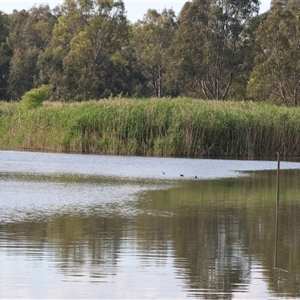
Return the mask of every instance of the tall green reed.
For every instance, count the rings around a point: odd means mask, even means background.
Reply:
[[[129,155],[192,157],[212,156],[243,157],[265,157],[273,155],[277,150],[286,156],[298,156],[300,152],[300,109],[294,108],[278,107],[262,103],[246,102],[225,102],[205,101],[183,98],[179,99],[115,99],[66,104],[46,103],[41,107],[27,111],[1,108],[4,104],[0,104],[0,124],[2,133],[0,137],[0,148],[5,149],[19,149],[66,152]]]

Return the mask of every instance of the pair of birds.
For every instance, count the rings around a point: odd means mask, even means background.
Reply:
[[[197,179],[198,178],[197,175],[193,178]],[[179,175],[182,177],[184,177],[184,175],[182,174]]]
[[[180,177],[184,177],[184,175],[182,174],[180,174]],[[197,175],[193,178],[197,179],[198,178]],[[165,174],[165,172],[163,172],[161,173]]]

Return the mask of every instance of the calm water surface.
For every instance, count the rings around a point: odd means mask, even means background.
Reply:
[[[299,189],[300,163],[282,162],[280,204],[277,236],[275,232],[276,219],[275,215],[276,161],[248,161],[96,156],[0,151],[0,298],[63,298],[132,299],[136,298],[209,299],[273,299],[300,298],[300,196]]]

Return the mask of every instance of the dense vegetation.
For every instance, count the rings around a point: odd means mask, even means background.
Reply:
[[[299,155],[299,114],[295,107],[299,105],[300,71],[300,31],[299,6],[296,0],[283,1],[279,0],[273,1],[269,12],[258,16],[259,0],[195,0],[185,3],[178,17],[172,9],[162,11],[148,10],[143,19],[132,24],[128,21],[123,0],[65,0],[62,5],[51,10],[47,5],[35,6],[28,11],[15,11],[8,15],[0,12],[0,98],[8,102],[0,103],[1,149],[24,149],[92,153],[199,157],[204,156],[229,156],[260,157],[273,155],[276,150],[288,156]],[[228,101],[199,101],[189,99],[222,100]],[[244,100],[239,104],[229,99]]]
[[[149,10],[142,19],[133,24],[128,21],[122,0],[65,0],[62,5],[52,9],[45,5],[35,6],[28,11],[15,11],[8,15],[0,12],[0,99],[11,100],[18,100],[27,92],[44,84],[51,87],[50,100],[68,101],[97,99],[120,95],[127,97],[169,97],[186,96],[195,98],[221,100],[227,99],[252,100],[267,100],[292,106],[298,105],[300,81],[299,48],[299,6],[296,0],[279,0],[273,1],[270,11],[259,16],[259,0],[196,0],[186,2],[178,16],[172,9],[161,11]]]
[[[0,108],[1,115],[0,120],[1,133],[0,144],[2,149],[18,149],[105,154],[140,155],[188,157],[215,156],[264,157],[274,155],[277,150],[286,156],[295,156],[300,154],[300,145],[299,141],[300,133],[300,112],[298,108],[279,107],[269,104],[257,103],[250,101],[245,102],[192,100],[184,98],[172,99],[154,99],[112,99],[97,101],[88,101],[80,103],[59,103],[47,102],[35,109],[24,109],[22,103],[1,103]]]

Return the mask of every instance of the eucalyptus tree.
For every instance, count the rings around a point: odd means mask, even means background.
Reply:
[[[257,15],[259,10],[259,0],[194,0],[185,4],[180,12],[179,21],[179,27],[176,34],[172,48],[173,62],[173,69],[172,73],[181,86],[183,92],[208,99],[222,100],[226,98],[235,77],[240,71],[243,65],[244,59],[247,54],[248,41],[246,29],[252,17]]]
[[[96,0],[65,0],[61,8],[61,14],[53,31],[52,40],[40,60],[41,70],[40,77],[43,82],[52,84],[54,88],[54,99],[77,100],[85,100],[89,98],[96,98],[109,95],[114,92],[114,82],[118,81],[118,71],[116,67],[120,64],[127,64],[122,53],[122,48],[126,43],[128,36],[128,23],[125,14],[124,2],[120,1]]]
[[[243,32],[243,36],[245,37],[244,43],[245,43],[244,49],[243,62],[239,67],[239,69],[235,76],[231,86],[228,92],[228,98],[233,99],[237,99],[244,100],[248,99],[247,89],[250,77],[254,67],[255,58],[259,45],[257,44],[256,33],[259,26],[265,19],[269,12],[264,13],[254,17],[249,21],[247,26]]]
[[[31,60],[27,61],[22,59],[22,52],[23,48],[22,43],[23,45],[24,37],[23,39],[25,25],[29,15],[28,11],[22,10],[20,11],[14,10],[12,14],[9,15],[9,37],[7,41],[8,46],[12,52],[12,57],[10,63],[9,77],[8,81],[9,85],[8,90],[11,98],[15,100],[22,96],[26,89],[26,87],[24,91],[24,86],[28,87],[28,86],[32,87],[33,83],[31,79],[31,74],[26,73],[24,67],[27,63],[31,64]],[[28,69],[30,70],[31,65]]]
[[[137,62],[142,74],[146,79],[152,85],[157,97],[162,97],[165,93],[164,85],[165,81],[167,58],[167,53],[174,37],[177,26],[177,19],[175,13],[172,9],[165,9],[160,13],[154,9],[149,9],[142,20],[137,21],[134,25],[133,32],[134,37],[132,43],[135,50],[135,55]]]
[[[255,66],[248,85],[248,91],[249,95],[256,99],[264,100],[268,99],[278,100],[288,106],[296,106],[300,104],[300,10],[299,1],[295,0],[284,1],[276,0],[272,5],[270,11],[267,16],[265,21],[259,26],[257,33],[257,38],[259,49],[256,57]]]
[[[44,50],[48,42],[50,41],[53,27],[56,22],[56,17],[47,5],[41,5],[37,7],[34,7],[28,11],[23,10],[21,11],[14,10],[12,14],[9,15],[9,33],[8,44],[12,52],[12,57],[10,62],[9,79],[9,92],[12,99],[18,99],[27,91],[31,89],[35,86],[39,70],[37,65],[38,57]]]
[[[8,16],[2,12],[0,10],[0,99],[7,99],[8,95],[7,91],[8,89],[9,64],[10,62],[11,57],[11,53],[10,49],[7,44],[7,39],[9,34],[8,25]]]

